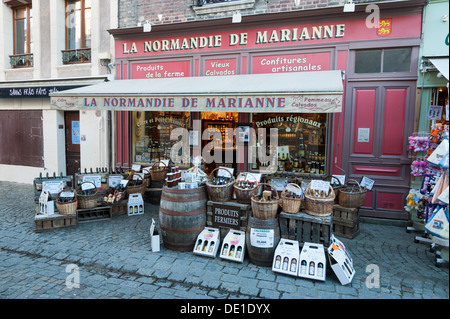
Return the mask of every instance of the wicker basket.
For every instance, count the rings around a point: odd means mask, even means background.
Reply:
[[[310,215],[320,217],[330,216],[332,214],[334,205],[335,195],[333,188],[330,185],[331,196],[323,198],[324,197],[316,197],[311,194],[310,184],[305,190],[305,212]]]
[[[278,207],[280,202],[277,190],[271,185],[266,183],[260,183],[257,188],[257,189],[261,186],[265,185],[270,186],[276,195],[276,199],[271,200],[267,201],[262,201],[258,199],[258,195],[256,193],[256,188],[254,191],[251,198],[251,203],[252,207],[253,217],[264,220],[269,219],[275,219],[278,211]]]
[[[57,209],[60,215],[67,215],[76,213],[78,204],[77,197],[77,195],[75,191],[71,189],[64,189],[57,195],[56,204]],[[74,194],[74,200],[71,202],[59,202],[60,194],[64,192],[73,192]]]
[[[304,195],[301,187],[296,184],[292,183],[289,183],[284,189],[281,194],[280,197],[280,207],[281,205],[283,211],[287,213],[298,213],[300,210],[302,202]],[[297,188],[301,190],[301,194],[302,193],[300,198],[288,198],[286,195],[287,189],[289,185],[290,185]]]
[[[150,170],[151,180],[156,181],[164,181],[169,170],[169,168],[164,162],[160,162],[158,161],[153,164]],[[164,167],[160,167],[160,166],[155,167],[156,163],[157,164],[160,163],[164,164]]]
[[[367,191],[366,189],[361,187],[357,181],[353,180],[348,180],[346,183],[344,188],[340,189],[339,198],[339,205],[348,208],[359,208],[363,205]],[[357,188],[348,186],[349,182],[354,182],[358,186]]]
[[[97,207],[98,193],[98,192],[97,188],[93,182],[84,182],[80,185],[80,189],[79,192],[82,190],[82,185],[86,183],[88,183],[93,184],[95,189],[95,193],[90,195],[85,195],[78,193],[77,195],[78,203],[78,208],[83,209],[85,209]]]
[[[339,193],[340,189],[344,188],[345,186],[341,184],[340,180],[332,175],[328,175],[324,177],[323,180],[330,178],[330,182],[333,176],[338,182],[340,184],[337,186],[332,186],[335,194],[335,204],[338,204]]]
[[[135,175],[142,180],[142,183],[140,185],[136,185],[130,186],[128,184],[130,183],[129,181],[127,185],[126,190],[126,195],[128,196],[131,194],[139,193],[142,195],[144,195],[146,188],[146,184],[143,179],[139,174],[134,174],[132,173],[126,178],[130,181],[133,180],[133,176]]]
[[[230,201],[232,197],[233,193],[233,187],[235,183],[235,179],[231,172],[227,169],[222,167],[220,169],[223,169],[228,172],[228,174],[232,177],[232,181],[228,183],[225,185],[215,185],[212,183],[212,179],[214,175],[214,172],[220,168],[218,168],[214,169],[211,173],[209,178],[206,180],[206,184],[208,195],[211,201],[222,202]]]
[[[235,182],[234,187],[234,189],[236,197],[237,202],[239,203],[246,204],[250,204],[251,202],[251,197],[253,193],[254,190],[258,187],[258,183],[259,183],[254,175],[250,173],[246,173],[247,175],[248,176],[252,176],[255,180],[256,184],[253,188],[249,189],[243,189],[237,186]],[[242,172],[236,179],[238,182],[240,176],[244,174]]]

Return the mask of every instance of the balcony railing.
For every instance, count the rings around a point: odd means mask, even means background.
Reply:
[[[10,63],[12,68],[18,68],[29,67],[33,67],[33,54],[19,54],[15,55],[10,55]]]
[[[202,6],[208,4],[217,3],[226,2],[235,1],[233,0],[193,0],[195,1],[197,6]]]
[[[81,49],[62,50],[62,56],[63,64],[71,64],[82,63],[86,63],[91,61],[91,49],[89,48],[85,48]]]

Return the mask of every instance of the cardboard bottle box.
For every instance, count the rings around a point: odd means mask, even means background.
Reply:
[[[300,277],[317,280],[325,281],[326,277],[326,258],[324,248],[322,244],[313,243],[305,242],[302,250],[300,254],[300,264],[298,274],[299,278]]]
[[[203,231],[198,235],[193,251],[194,254],[215,258],[217,253],[220,242],[220,233],[219,229],[215,228],[205,227]]]
[[[130,194],[129,197],[127,207],[128,216],[139,215],[145,214],[144,213],[144,202],[141,194],[139,193],[133,193],[135,194]]]
[[[279,243],[275,251],[273,260],[272,271],[281,273],[289,275],[298,276],[299,264],[299,260],[300,254],[299,245],[298,241],[281,238]]]
[[[355,273],[355,269],[353,267],[353,261],[345,247],[342,242],[332,235],[331,240],[331,244],[328,248],[328,255],[331,267],[337,277],[342,285],[345,285],[351,282],[353,278]]]
[[[155,221],[152,217],[152,221],[149,232],[151,244],[151,248],[152,252],[159,252],[160,250],[160,236],[157,229],[156,228]]]
[[[230,230],[224,238],[219,257],[228,260],[242,263],[244,259],[245,249],[245,232],[236,230]]]

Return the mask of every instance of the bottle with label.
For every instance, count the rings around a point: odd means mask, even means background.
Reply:
[[[229,257],[233,257],[235,252],[235,247],[233,244],[230,249],[229,256]]]
[[[297,268],[297,261],[294,257],[291,262],[290,271],[291,272],[296,272]]]
[[[206,252],[207,251],[208,241],[205,241],[204,244],[203,248],[203,252]]]
[[[223,256],[227,256],[228,254],[228,244],[226,244],[228,243],[224,244],[222,254]]]
[[[276,257],[275,266],[276,269],[280,269],[281,265],[281,256],[277,255]]]
[[[315,274],[315,264],[312,260],[309,265],[309,274],[310,276],[314,276]]]
[[[209,248],[208,252],[211,253],[212,253],[214,249],[215,243],[216,242],[212,241]]]
[[[300,273],[302,274],[306,274],[307,268],[307,262],[304,260],[301,261]]]
[[[288,257],[285,257],[283,260],[283,268],[281,268],[285,271],[289,270],[288,269],[288,263],[289,261]]]
[[[196,250],[200,251],[201,249],[202,240],[200,238],[197,243],[197,245]]]
[[[324,265],[321,263],[319,263],[318,266],[317,276],[320,278],[322,278],[324,273],[323,274],[324,269]]]
[[[242,252],[242,247],[240,246],[238,246],[236,254],[236,258],[239,259],[241,258]]]
[[[301,134],[299,139],[299,143],[298,154],[300,158],[305,157],[305,150],[304,139],[303,134]]]

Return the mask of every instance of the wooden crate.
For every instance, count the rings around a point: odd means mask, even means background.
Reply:
[[[248,219],[251,215],[251,204],[243,204],[236,202],[238,201],[231,201],[225,202],[207,201],[207,227],[216,227],[220,229],[221,236],[222,240],[226,235],[230,229],[240,230],[245,232],[248,224]],[[218,222],[214,220],[214,216],[213,209],[217,207],[236,211],[238,215],[237,220],[234,217],[234,221],[239,225],[228,226]],[[224,216],[225,218],[228,216]]]
[[[301,248],[305,242],[308,242],[322,244],[326,249],[330,244],[330,239],[332,231],[332,216],[320,217],[312,216],[302,212],[293,214],[284,212],[281,212],[279,218],[281,237],[286,239],[297,240]]]
[[[360,229],[359,225],[360,221],[359,210],[358,208],[349,208],[343,207],[339,205],[334,205],[333,210],[333,232],[336,236],[340,236],[346,238],[352,239],[356,237],[360,233]]]
[[[111,210],[112,216],[112,217],[116,216],[125,215],[127,214],[127,201],[125,200],[121,200],[120,202],[115,205],[113,205],[111,206],[112,212]]]
[[[77,219],[78,223],[88,222],[95,221],[108,220],[112,218],[112,207],[108,206],[104,206],[106,207],[98,207],[86,209],[78,209],[77,212]]]
[[[35,232],[41,232],[60,228],[71,227],[76,227],[77,223],[77,215],[75,212],[74,214],[64,215],[56,214],[48,216],[36,215],[34,220],[35,228],[34,227]]]

